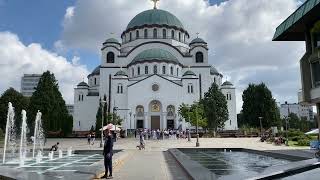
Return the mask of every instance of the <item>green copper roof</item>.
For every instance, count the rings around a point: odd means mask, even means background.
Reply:
[[[85,82],[81,82],[76,86],[84,86],[89,87],[89,85]]]
[[[193,39],[190,43],[191,44],[198,43],[202,43],[207,44],[203,39],[199,38],[197,38]]]
[[[189,70],[187,71],[182,75],[185,76],[189,76],[187,75],[196,76],[196,75],[193,71]]]
[[[220,75],[220,74],[215,67],[211,66],[210,70],[210,74],[213,75]]]
[[[221,85],[224,86],[233,86],[233,84],[231,82],[227,81],[226,81]]]
[[[276,31],[274,35],[273,40],[304,40],[304,34],[305,28],[299,27],[301,26],[305,26],[306,22],[309,18],[312,19],[317,15],[319,16],[319,11],[315,9],[315,7],[319,8],[320,4],[320,0],[308,0],[304,3],[293,13],[284,21],[276,28]],[[288,36],[288,32],[289,30],[295,27],[298,29],[293,31],[291,36]],[[314,12],[315,15],[310,15],[311,11],[315,11]],[[307,16],[311,16],[309,17],[307,19]]]
[[[169,62],[177,64],[179,64],[179,62],[175,56],[174,56],[169,52],[165,50],[157,48],[153,48],[155,49],[149,49],[142,52],[137,55],[130,64],[135,64],[140,62],[149,61],[160,61]]]
[[[145,11],[144,11],[135,16],[130,22],[127,27],[127,30],[133,28],[142,26],[147,25],[161,25],[174,26],[178,28],[184,29],[184,27],[178,18],[169,12],[163,10],[157,9],[153,9]]]
[[[110,38],[106,40],[103,44],[109,43],[113,43],[120,44],[118,40],[114,38]]]
[[[127,73],[122,70],[120,70],[113,76],[128,76]]]

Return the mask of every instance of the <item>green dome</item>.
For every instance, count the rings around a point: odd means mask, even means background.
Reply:
[[[226,81],[221,85],[224,86],[233,86],[233,84],[231,82],[227,81]]]
[[[190,44],[199,43],[207,44],[203,39],[199,38],[197,38],[193,39],[190,43]]]
[[[179,19],[175,16],[169,12],[163,10],[157,9],[152,9],[150,10],[144,11],[135,16],[130,22],[127,27],[127,30],[130,29],[143,26],[146,25],[160,25],[173,26],[182,29],[184,29],[184,27]]]
[[[220,74],[215,67],[211,66],[210,69],[210,74],[213,75],[220,75]]]
[[[89,87],[89,85],[85,82],[81,82],[76,86],[82,86]]]
[[[153,61],[168,62],[176,64],[180,64],[176,57],[175,57],[169,52],[165,50],[157,48],[153,48],[155,49],[151,49],[145,50],[137,55],[130,64],[134,64],[147,61]]]
[[[103,44],[109,43],[113,43],[120,44],[118,40],[114,38],[110,38],[106,40]]]
[[[120,70],[113,76],[128,76],[127,73],[121,70]]]
[[[183,74],[183,76],[187,76],[191,75],[192,76],[196,76],[196,75],[193,71],[189,70],[187,71]]]

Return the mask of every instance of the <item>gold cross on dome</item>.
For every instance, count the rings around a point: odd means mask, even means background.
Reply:
[[[158,1],[161,1],[159,0],[150,0],[154,2],[154,9],[157,9],[157,5]]]

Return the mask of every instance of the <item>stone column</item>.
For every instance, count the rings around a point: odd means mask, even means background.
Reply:
[[[145,113],[144,122],[144,128],[145,128],[149,129],[148,124],[148,119],[149,121],[148,116],[148,115],[149,114]]]

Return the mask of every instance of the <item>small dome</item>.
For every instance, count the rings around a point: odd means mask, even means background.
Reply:
[[[106,40],[103,44],[111,43],[120,44],[118,40],[114,38],[110,38]]]
[[[172,63],[176,64],[180,64],[176,57],[174,56],[169,52],[165,50],[157,48],[153,48],[155,49],[151,49],[145,50],[138,54],[133,60],[130,64],[135,64],[144,62],[149,61],[153,62],[155,61]]]
[[[86,82],[82,81],[84,82],[81,82],[76,86],[81,87],[89,87],[89,86]]]
[[[192,40],[190,44],[191,45],[192,44],[199,43],[208,44],[202,39],[200,38],[196,38]]]
[[[128,76],[127,73],[122,70],[120,70],[113,76]]]
[[[211,66],[210,69],[210,74],[213,75],[220,75],[220,74],[215,67]]]
[[[152,9],[150,10],[144,11],[135,16],[129,23],[126,30],[131,29],[138,28],[147,25],[163,25],[171,27],[175,27],[180,29],[184,29],[184,27],[179,19],[175,16],[169,12],[163,10],[157,9]]]
[[[187,71],[183,74],[183,78],[185,76],[190,76],[188,75],[192,76],[196,76],[196,75],[193,71],[189,70]]]
[[[233,84],[231,82],[227,81],[226,81],[221,85],[224,86],[233,86]]]

